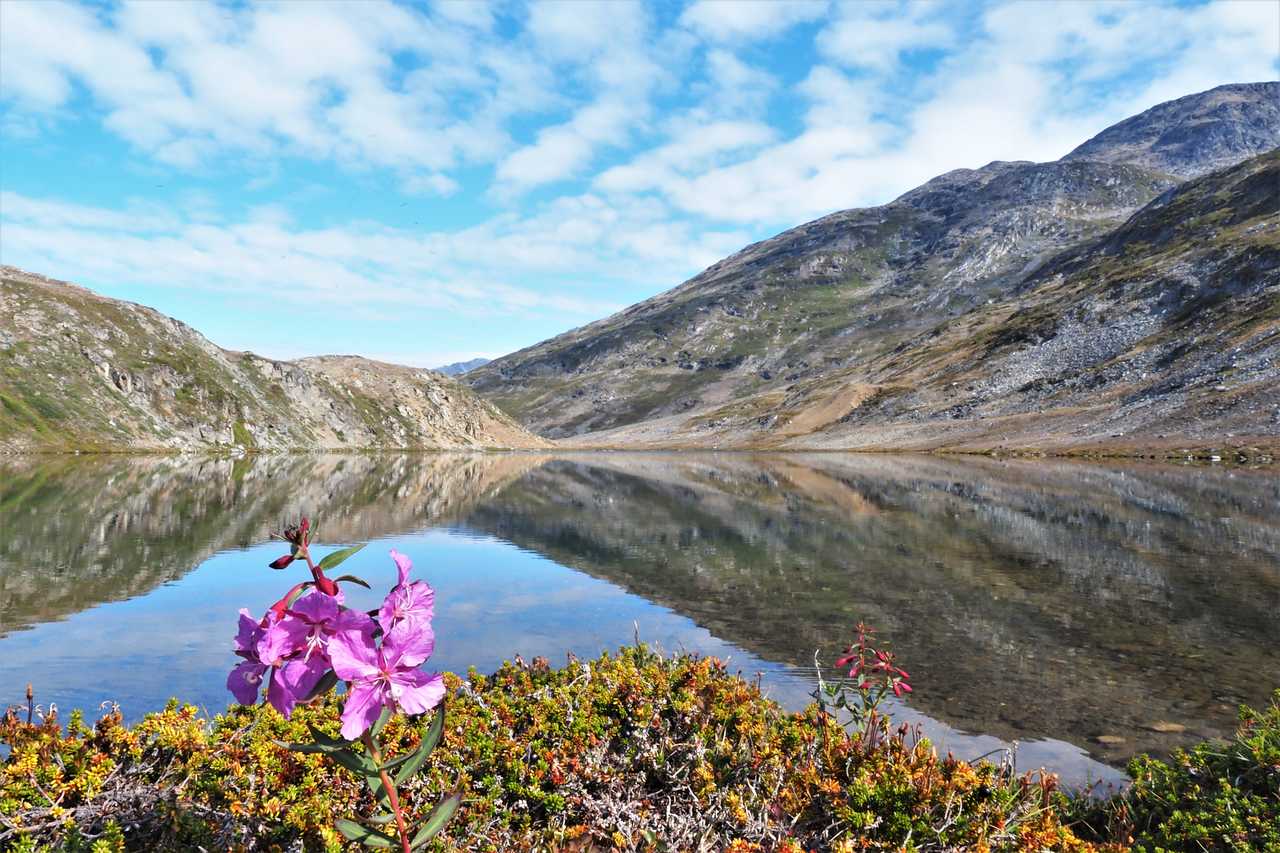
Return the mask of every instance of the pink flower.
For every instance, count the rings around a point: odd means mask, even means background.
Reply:
[[[240,704],[251,705],[257,701],[258,694],[267,666],[261,663],[256,651],[257,644],[266,630],[250,614],[248,610],[242,608],[239,612],[238,634],[235,640],[235,654],[245,660],[234,668],[227,678],[226,686]]]
[[[416,667],[430,656],[434,645],[434,637],[427,620],[404,620],[385,634],[380,649],[361,634],[352,632],[341,633],[330,639],[328,649],[334,672],[350,684],[342,714],[341,736],[353,741],[374,724],[385,708],[398,709],[409,714],[422,714],[439,704],[446,693],[442,676],[423,672]]]
[[[379,612],[378,620],[384,632],[389,632],[399,623],[407,620],[425,624],[428,631],[434,615],[434,590],[425,582],[407,580],[413,565],[409,558],[393,549],[390,554],[398,569],[399,582],[387,596]]]
[[[306,660],[317,654],[327,662],[327,648],[330,638],[339,633],[352,632],[363,634],[371,641],[376,627],[372,619],[364,613],[340,607],[341,599],[318,591],[304,596],[293,603],[278,622],[268,630],[276,644],[271,648],[287,655],[300,653]]]
[[[313,660],[289,657],[295,652],[299,639],[306,639],[291,630],[280,631],[276,611],[269,611],[262,621],[254,620],[247,610],[241,609],[235,653],[246,660],[234,667],[225,684],[238,702],[247,705],[256,703],[262,683],[270,673],[267,701],[288,719],[299,698],[304,698],[313,690],[329,667],[328,662],[318,657]]]

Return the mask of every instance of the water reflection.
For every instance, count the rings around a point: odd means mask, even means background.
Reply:
[[[230,612],[266,601],[283,579],[262,566],[277,550],[263,541],[280,519],[304,511],[322,518],[321,538],[332,543],[380,538],[413,555],[441,591],[439,666],[489,668],[510,654],[589,655],[633,638],[733,657],[745,671],[764,670],[770,691],[789,705],[803,704],[814,648],[834,652],[844,627],[860,619],[879,625],[919,684],[906,714],[966,755],[1021,740],[1024,765],[1046,761],[1076,778],[1105,772],[1084,752],[1113,765],[1132,754],[1231,731],[1237,701],[1261,703],[1280,681],[1280,477],[1269,471],[846,455],[714,455],[598,454],[560,457],[517,455],[315,457],[226,460],[28,458],[0,463],[0,635],[0,698],[16,698],[28,679],[63,706],[118,699],[131,711],[153,707],[172,692],[220,707]],[[387,561],[371,558],[359,568],[383,584],[392,577]]]

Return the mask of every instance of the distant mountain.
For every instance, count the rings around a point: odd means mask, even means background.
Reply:
[[[5,266],[0,268],[0,451],[95,449],[296,449],[540,447],[546,444],[461,385],[437,373],[350,356],[327,356],[286,362],[219,348],[187,325],[146,307],[101,296],[83,288]]]
[[[458,376],[489,363],[491,359],[483,358],[475,358],[467,361],[456,362],[435,368],[436,372],[449,376]]]
[[[1280,402],[1263,381],[1280,359],[1279,177],[1273,149],[1280,145],[1280,83],[1222,87],[1164,104],[1106,130],[1057,163],[1001,162],[949,172],[883,206],[839,212],[751,245],[676,288],[602,320],[494,361],[467,374],[466,383],[536,431],[571,445],[1010,449],[1135,448],[1203,441],[1276,443],[1280,435]]]

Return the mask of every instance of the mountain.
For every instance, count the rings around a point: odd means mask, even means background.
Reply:
[[[1064,159],[1133,164],[1187,178],[1230,166],[1277,146],[1277,130],[1280,126],[1280,83],[1230,84],[1161,104],[1109,128],[1070,152]]]
[[[285,362],[219,348],[187,325],[146,307],[101,296],[83,288],[5,266],[0,268],[0,451],[95,449],[174,450],[207,449],[279,450],[292,449],[539,447],[546,444],[455,381],[432,372],[350,356],[326,356]]]
[[[1228,86],[1163,104],[1107,130],[1056,163],[1001,162],[949,172],[880,207],[842,211],[753,244],[674,289],[602,320],[496,360],[466,375],[465,382],[535,431],[574,446],[732,446],[996,449],[1130,448],[1238,438],[1274,445],[1280,429],[1268,389],[1252,384],[1276,363],[1277,162],[1265,154],[1280,144],[1279,83]],[[1247,330],[1228,328],[1246,305],[1257,309]],[[1195,221],[1176,222],[1178,212],[1194,212]]]
[[[435,368],[436,372],[449,376],[458,376],[489,363],[490,359],[482,358],[475,358],[467,361],[457,362]]]

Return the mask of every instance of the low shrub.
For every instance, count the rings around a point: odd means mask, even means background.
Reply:
[[[1142,758],[1133,763],[1134,788],[1106,803],[1068,799],[1049,775],[1013,775],[1007,768],[940,757],[927,740],[902,727],[871,745],[815,707],[788,714],[714,658],[664,657],[638,646],[552,670],[544,659],[506,664],[492,675],[446,675],[448,715],[441,746],[404,791],[405,809],[417,821],[455,786],[467,792],[462,807],[431,849],[506,850],[912,850],[1011,850],[1228,849],[1275,850],[1280,770],[1280,693],[1267,713],[1249,713],[1231,746],[1203,745],[1165,763]],[[333,817],[374,813],[375,799],[362,779],[318,755],[290,751],[280,743],[306,738],[309,725],[335,733],[337,697],[296,709],[287,722],[271,706],[234,707],[211,721],[175,702],[128,728],[114,709],[90,728],[74,713],[65,726],[12,709],[0,722],[0,739],[11,751],[0,769],[0,848],[31,850],[362,850],[333,831]],[[398,716],[383,729],[383,743],[395,751],[414,749],[427,724]]]
[[[1132,849],[1146,853],[1168,850],[1217,851],[1280,851],[1280,690],[1275,691],[1270,706],[1261,713],[1247,707],[1241,708],[1239,728],[1230,742],[1204,742],[1187,750],[1176,750],[1169,762],[1139,755],[1127,767],[1134,783],[1124,795],[1102,802],[1077,802],[1077,824],[1083,834],[1096,838],[1120,838]]]

